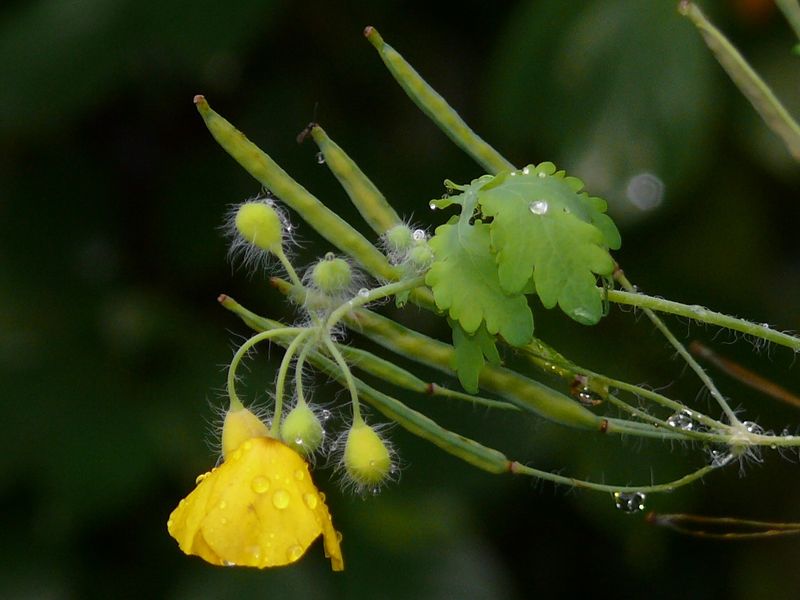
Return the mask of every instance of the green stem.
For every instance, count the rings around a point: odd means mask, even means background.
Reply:
[[[330,338],[326,333],[324,336],[324,343],[330,354],[338,366],[345,381],[348,389],[350,393],[353,410],[353,424],[355,425],[363,422],[357,388],[351,371],[344,358]]]
[[[624,493],[639,492],[643,493],[656,492],[669,492],[693,482],[701,478],[718,467],[706,466],[675,480],[666,483],[643,486],[617,486],[595,483],[556,474],[530,467],[514,461],[511,468],[512,473],[528,475],[560,484],[568,485],[595,491],[614,493]]]
[[[700,322],[725,328],[750,335],[790,348],[796,352],[800,352],[800,337],[794,336],[771,329],[768,325],[755,323],[713,311],[699,305],[688,305],[639,293],[632,286],[628,291],[616,290],[603,290],[598,288],[599,293],[606,294],[609,301],[619,304],[654,310],[661,312],[689,318]]]
[[[280,422],[282,417],[282,413],[285,383],[289,368],[299,345],[308,337],[312,330],[306,329],[295,337],[289,345],[285,353],[280,365],[276,381],[275,392],[275,408],[270,432],[273,437],[279,437],[280,427]]]
[[[227,390],[232,409],[237,410],[244,407],[235,390],[236,376],[236,371],[242,359],[253,346],[263,341],[278,337],[299,334],[307,329],[303,328],[288,327],[279,327],[281,328],[272,329],[258,333],[250,338],[241,345],[235,353],[228,370],[227,381]],[[226,300],[232,300],[226,296]]]
[[[796,0],[774,0],[781,11],[797,37],[800,38],[800,3]]]
[[[644,308],[643,311],[648,318],[659,330],[687,364],[697,375],[725,413],[731,425],[736,426],[742,425],[710,377],[691,355],[682,343],[672,333],[663,321],[649,308]],[[622,270],[618,268],[613,277],[629,292],[634,292],[635,288],[627,278]]]
[[[371,302],[409,290],[423,286],[425,278],[423,275],[412,279],[392,283],[370,290],[365,294],[359,294],[341,305],[330,314],[325,325],[324,334],[328,335],[331,329],[348,313],[356,308],[363,306]]]

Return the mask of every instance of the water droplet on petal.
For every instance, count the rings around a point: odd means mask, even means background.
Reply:
[[[305,476],[304,472],[300,469],[299,469],[294,472],[294,476],[296,480],[301,481],[305,478]]]
[[[304,502],[308,508],[312,510],[316,509],[318,504],[318,500],[316,495],[312,493],[306,493],[303,497]]]
[[[231,561],[223,560],[222,562],[223,566],[226,566],[231,567],[236,566],[236,563],[235,563]]]
[[[287,551],[287,556],[288,560],[293,562],[297,560],[302,556],[304,551],[302,547],[298,545],[292,545]]]
[[[221,500],[218,505],[218,507],[220,510],[224,510],[227,506],[227,502],[225,500]]]
[[[196,485],[199,484],[208,477],[210,473],[204,473],[199,475],[198,475],[196,479]]]
[[[222,525],[226,525],[228,523],[228,519],[226,517],[222,517],[220,520],[220,522]]]
[[[616,508],[626,513],[631,514],[644,510],[645,506],[646,495],[641,492],[614,492],[613,496]]]
[[[251,485],[252,490],[257,494],[261,494],[265,493],[269,490],[270,486],[269,480],[265,477],[261,476],[257,476],[252,480]]]
[[[367,297],[369,294],[369,290],[366,288],[361,288],[358,292],[358,296],[363,297]]]
[[[336,537],[338,542],[341,543],[343,539],[343,535],[341,531],[336,530],[335,533],[336,533]]]
[[[549,208],[548,202],[544,200],[538,200],[530,203],[529,208],[531,213],[538,215],[543,215],[547,213]]]
[[[324,502],[325,502],[326,497],[325,493],[321,492],[320,491],[319,496],[321,501]]]
[[[326,162],[324,154],[322,152],[318,152],[316,155],[316,160],[317,164],[323,164]]]
[[[272,499],[272,502],[275,507],[280,510],[284,509],[288,507],[290,503],[290,496],[287,490],[279,489],[274,492]]]
[[[417,229],[412,233],[412,237],[414,241],[422,241],[426,239],[426,232],[422,229]]]

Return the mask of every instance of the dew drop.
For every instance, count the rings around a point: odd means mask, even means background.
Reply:
[[[321,501],[325,503],[326,497],[325,493],[321,492],[320,491],[319,496]]]
[[[324,423],[332,418],[332,414],[330,410],[324,409],[320,412],[320,418]]]
[[[290,496],[287,490],[279,489],[274,492],[272,499],[272,502],[275,507],[280,510],[285,509],[289,506],[290,502]]]
[[[380,487],[376,486],[369,490],[369,493],[373,496],[378,496],[380,492]]]
[[[437,210],[437,208],[434,202],[430,202],[429,205],[430,210]]]
[[[236,566],[236,563],[231,561],[223,560],[222,562],[223,566],[231,567]]]
[[[522,171],[522,172],[524,175],[528,175],[530,174],[530,170],[529,167],[525,167]]]
[[[257,476],[252,480],[251,484],[251,488],[255,493],[260,494],[266,493],[269,490],[270,486],[269,480],[265,477],[261,476]]]
[[[358,296],[362,297],[367,297],[369,294],[369,290],[366,288],[361,288],[358,292]]]
[[[228,523],[228,519],[226,517],[222,517],[220,520],[220,522],[222,525],[226,525]]]
[[[297,560],[302,556],[304,551],[302,547],[298,545],[292,545],[287,551],[287,557],[289,561],[293,562]]]
[[[199,475],[198,475],[196,479],[196,485],[199,484],[209,476],[209,473],[204,473]]]
[[[671,427],[687,431],[691,431],[695,429],[696,425],[693,419],[692,411],[687,410],[683,410],[674,414],[667,419],[667,424]]]
[[[294,472],[294,476],[296,480],[301,481],[305,478],[305,476],[304,472],[300,469],[299,469]]]
[[[252,441],[250,440],[246,440],[242,446],[242,450],[246,452],[251,450],[252,448]]]
[[[613,496],[616,508],[628,514],[633,514],[644,510],[645,506],[646,495],[641,492],[621,492],[614,492]]]
[[[414,241],[422,241],[426,239],[426,232],[422,229],[417,229],[412,233],[412,237]]]
[[[311,493],[306,493],[303,497],[304,502],[308,508],[312,510],[316,509],[318,504],[318,500],[316,495]]]
[[[513,170],[510,174],[511,177],[516,176],[516,172],[514,171]]]
[[[220,510],[224,510],[227,506],[227,502],[224,500],[223,500],[219,502],[218,507]]]
[[[341,531],[336,530],[335,532],[336,534],[337,542],[341,543],[343,539],[343,535]]]
[[[719,468],[723,467],[727,465],[734,459],[734,455],[730,452],[725,450],[711,450],[710,454],[711,458],[710,464],[712,467]]]
[[[546,178],[547,176],[547,174],[546,173],[542,171],[543,172],[539,172],[538,175],[539,178]]]
[[[252,546],[249,550],[249,554],[250,554],[254,562],[258,563],[261,559],[262,553],[261,548],[258,546]]]
[[[752,421],[743,421],[742,425],[748,433],[756,435],[761,435],[764,431],[762,427],[756,423]]]
[[[547,213],[549,208],[548,202],[544,200],[538,200],[530,203],[529,208],[531,213],[538,215],[543,215]]]
[[[336,257],[336,256],[333,252],[329,252],[325,254],[324,259],[324,260],[329,261],[333,261]]]
[[[173,522],[172,518],[167,521],[167,526],[168,530],[170,530],[172,526]]]
[[[322,152],[318,152],[316,155],[316,160],[317,164],[323,164],[326,162],[324,154]]]

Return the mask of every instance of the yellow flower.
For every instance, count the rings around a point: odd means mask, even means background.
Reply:
[[[311,479],[307,463],[293,450],[278,440],[268,437],[254,437],[245,441],[233,451],[228,453],[222,465],[198,477],[196,487],[171,514],[167,524],[170,535],[175,538],[184,553],[198,556],[215,565],[235,565],[261,568],[286,565],[298,560],[314,540],[322,533],[325,553],[330,558],[333,571],[343,570],[344,566],[338,537],[322,494],[318,491]]]

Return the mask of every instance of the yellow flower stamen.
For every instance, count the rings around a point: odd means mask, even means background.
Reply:
[[[306,462],[293,450],[278,440],[268,437],[255,437],[245,441],[226,456],[224,463],[198,479],[197,487],[185,498],[171,514],[167,525],[170,535],[175,538],[184,553],[198,556],[215,565],[235,565],[261,568],[286,565],[298,560],[314,540],[322,533],[325,553],[330,558],[333,571],[343,570],[344,566],[339,541],[323,496],[314,485]]]

